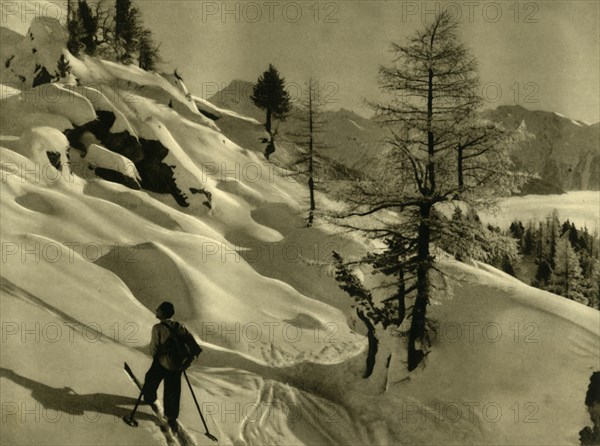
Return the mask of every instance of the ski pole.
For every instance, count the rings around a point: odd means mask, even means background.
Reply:
[[[139,405],[143,396],[143,388],[142,388],[139,396],[134,407],[134,408],[129,416],[125,416],[123,417],[123,421],[127,424],[133,427],[137,427],[138,423],[134,418],[135,415]]]
[[[183,373],[189,388],[200,416],[206,432],[205,433],[206,436],[213,441],[217,442],[218,440],[214,435],[210,434],[209,430],[207,426],[206,422],[202,413],[194,392],[188,377],[185,371],[183,371]]]

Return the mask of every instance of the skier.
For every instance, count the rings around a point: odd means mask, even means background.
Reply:
[[[162,380],[164,380],[164,390],[163,394],[164,410],[169,426],[174,432],[178,431],[177,419],[179,414],[182,372],[188,367],[192,360],[196,359],[202,350],[186,327],[182,324],[171,319],[175,312],[173,304],[166,301],[158,306],[155,313],[160,322],[153,326],[150,347],[150,352],[153,358],[152,364],[145,376],[145,381],[143,389],[144,399],[149,405],[157,400],[157,390]],[[182,353],[182,345],[188,346],[186,347]]]

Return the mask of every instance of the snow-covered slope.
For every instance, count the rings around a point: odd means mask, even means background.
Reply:
[[[537,291],[496,272],[455,264],[442,265],[456,282],[455,298],[440,303],[431,313],[442,324],[500,324],[504,337],[498,341],[441,336],[424,366],[407,376],[396,354],[387,374],[380,359],[378,376],[389,376],[386,394],[375,396],[377,381],[366,383],[360,378],[366,339],[349,328],[350,301],[338,288],[325,263],[332,248],[352,256],[365,251],[365,245],[325,226],[304,228],[305,188],[263,161],[262,155],[227,138],[215,121],[200,112],[192,96],[162,76],[92,58],[76,59],[61,48],[81,85],[61,83],[17,87],[21,92],[0,101],[1,162],[0,219],[2,249],[0,383],[2,407],[1,444],[207,444],[190,393],[183,389],[181,422],[192,439],[186,442],[166,437],[145,405],[139,410],[140,429],[131,429],[119,420],[133,405],[138,392],[121,370],[126,360],[140,379],[151,362],[147,352],[155,305],[168,298],[176,305],[176,317],[192,329],[206,350],[189,374],[213,433],[225,444],[372,444],[572,443],[587,420],[583,402],[590,372],[598,369],[598,312],[550,294]],[[504,417],[491,423],[478,411],[475,420],[420,419],[421,412],[435,403],[498,403]],[[259,132],[257,123],[216,108],[232,132]],[[46,27],[32,28],[38,42],[63,39],[59,24],[45,18]],[[519,421],[530,415],[530,402],[537,404],[537,423],[512,424],[511,404],[518,403]],[[25,60],[24,47],[16,38],[5,50]],[[97,167],[121,174],[140,186],[140,190],[113,174],[102,180]],[[401,351],[389,338],[381,347]],[[36,66],[17,65],[27,76]],[[531,323],[540,342],[531,344],[531,327]],[[510,335],[514,323],[518,324],[516,343]],[[319,202],[333,206],[324,195]]]
[[[12,141],[6,155],[12,162],[6,181],[5,196],[7,205],[23,196],[28,203],[43,203],[54,209],[56,221],[69,221],[60,228],[59,244],[69,240],[81,243],[96,242],[109,249],[112,242],[137,244],[136,255],[150,257],[145,261],[121,264],[117,256],[100,257],[98,261],[105,268],[113,270],[126,282],[139,273],[134,267],[147,263],[171,265],[187,285],[174,299],[191,311],[190,319],[197,311],[205,321],[220,320],[225,316],[219,308],[229,308],[242,290],[247,296],[239,314],[228,314],[232,321],[239,321],[242,312],[251,321],[274,317],[278,320],[295,317],[298,313],[293,308],[302,309],[305,316],[317,322],[327,309],[316,302],[309,303],[306,298],[281,282],[265,279],[262,286],[247,287],[247,276],[255,275],[250,265],[243,261],[226,238],[229,232],[239,232],[239,239],[276,242],[284,238],[280,233],[253,220],[250,214],[258,205],[272,201],[283,201],[294,207],[299,203],[291,197],[300,195],[300,186],[271,173],[270,181],[256,181],[256,174],[266,175],[266,165],[255,155],[230,142],[196,111],[197,121],[188,119],[194,107],[181,114],[158,102],[164,95],[186,100],[160,76],[89,58],[82,62],[72,62],[74,73],[83,85],[92,81],[103,94],[92,101],[85,96],[96,93],[90,90],[69,90],[57,83],[49,86],[64,93],[44,109],[45,114],[59,118],[45,123],[48,127],[35,127],[33,131],[25,130],[19,141]],[[137,195],[151,206],[158,206],[162,202],[172,207],[173,220],[194,221],[193,228],[172,234],[149,225],[134,212],[109,212],[116,206],[92,196],[100,190],[117,186],[62,178],[51,185],[62,194],[46,196],[48,182],[45,177],[51,168],[45,152],[57,150],[60,145],[61,162],[66,165],[80,154],[81,159],[95,167],[109,168],[135,179],[140,175],[134,167],[143,165],[151,146],[159,146],[166,154],[162,162],[174,173],[173,185],[188,197],[188,206],[182,209],[169,194],[153,194],[152,198],[145,192],[122,191],[121,194]],[[131,137],[138,135],[147,142],[142,148],[142,165],[111,151],[122,147],[90,125],[77,139],[71,135],[86,124],[97,122],[96,114],[113,107],[113,114],[119,117],[120,123],[115,119],[109,130],[110,135],[126,133]],[[53,233],[51,225],[40,227],[37,219],[24,219],[26,224],[7,224],[6,235],[33,234],[55,239],[59,233]],[[12,116],[2,132],[16,137],[21,129],[11,125],[19,116],[29,114],[29,95],[20,95],[11,102]],[[71,148],[73,158],[64,153],[68,144],[62,132],[66,128],[75,128],[68,136],[82,149]],[[126,92],[115,89],[125,78],[140,87]],[[151,180],[164,180],[159,174],[142,178],[142,185],[152,190]],[[231,259],[230,278],[221,274],[222,262]],[[27,176],[28,169],[42,169],[41,181]],[[156,289],[156,299],[169,293],[170,285],[166,282],[160,292]],[[85,225],[74,217],[79,214],[86,220],[104,224]],[[343,320],[340,314],[329,313],[326,320]],[[110,143],[104,147],[95,143],[98,137]],[[207,297],[193,302],[191,296],[199,293]],[[7,217],[15,220],[20,217],[9,211]],[[82,232],[74,230],[79,224],[88,229]],[[19,205],[14,211],[32,211]],[[244,174],[253,167],[252,178]],[[200,308],[193,308],[199,301],[205,301]],[[26,156],[18,162],[10,157]],[[311,304],[320,309],[310,313]],[[265,309],[255,306],[262,301]],[[157,302],[147,302],[152,309]],[[65,233],[69,224],[73,230]],[[274,348],[268,341],[267,348]]]
[[[421,374],[393,385],[392,393],[419,405],[418,415],[409,415],[415,408],[408,403],[404,410],[410,422],[405,424],[403,431],[420,430],[427,424],[450,426],[454,433],[454,443],[505,444],[578,444],[578,432],[591,421],[581,399],[587,390],[591,374],[600,367],[599,316],[597,311],[525,285],[516,279],[485,265],[478,264],[476,268],[455,263],[444,265],[444,270],[455,279],[454,297],[434,307],[431,315],[440,323],[427,364]],[[433,443],[444,442],[446,431]],[[427,419],[423,424],[421,416]]]

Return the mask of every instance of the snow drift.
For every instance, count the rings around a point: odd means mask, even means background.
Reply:
[[[304,188],[264,162],[260,154],[226,138],[207,111],[227,120],[228,132],[259,132],[255,120],[201,102],[163,76],[93,58],[76,59],[64,49],[64,31],[56,20],[46,18],[31,26],[28,35],[2,42],[2,52],[14,62],[2,69],[2,82],[11,85],[21,76],[27,77],[0,102],[2,185],[0,197],[2,253],[1,296],[2,340],[0,376],[2,407],[1,442],[9,444],[168,444],[147,407],[140,409],[140,429],[131,429],[119,420],[132,408],[137,392],[120,368],[126,359],[140,379],[150,363],[147,350],[155,305],[166,298],[176,303],[176,316],[194,332],[206,350],[189,374],[213,432],[225,444],[433,444],[575,443],[578,431],[589,423],[583,402],[590,374],[598,368],[599,312],[524,285],[483,265],[443,264],[455,285],[454,295],[431,310],[441,327],[425,366],[408,375],[397,362],[379,359],[378,374],[386,379],[387,393],[375,396],[372,386],[359,378],[364,360],[365,339],[352,329],[350,300],[340,291],[325,264],[330,248],[355,255],[368,247],[325,227],[303,228]],[[32,85],[40,66],[51,72],[59,54],[66,54],[80,86],[61,82]],[[207,441],[201,434],[193,402],[184,389],[181,421],[196,443]],[[382,351],[396,351],[394,338],[382,341]],[[479,330],[456,337],[455,328]]]

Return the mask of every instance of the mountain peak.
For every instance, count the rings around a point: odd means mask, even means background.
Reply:
[[[502,124],[507,128],[513,130],[523,126],[536,137],[523,143],[513,152],[513,156],[518,165],[538,174],[543,182],[558,187],[563,190],[597,190],[600,186],[599,179],[600,159],[597,155],[600,125],[592,126],[582,122],[574,120],[558,112],[538,110],[530,110],[520,105],[505,105],[483,112],[486,118]]]

